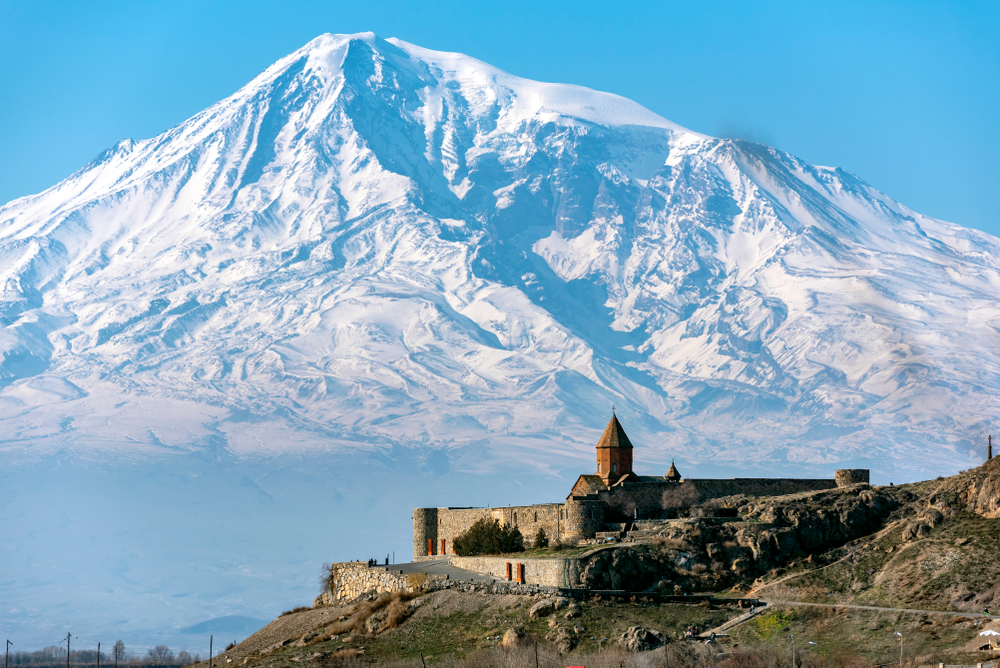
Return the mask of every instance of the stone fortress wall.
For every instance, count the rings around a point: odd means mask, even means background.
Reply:
[[[539,504],[537,505],[494,508],[438,508],[414,509],[414,558],[429,557],[454,554],[453,542],[456,537],[463,533],[476,521],[485,516],[492,517],[502,524],[517,526],[528,543],[533,539],[538,529],[542,528],[550,539],[560,540],[567,536],[567,527],[576,532],[579,521],[570,521],[564,504]]]
[[[868,471],[863,469],[837,470],[834,479],[743,478],[725,479],[684,479],[678,482],[637,483],[583,496],[569,496],[565,503],[557,503],[495,508],[434,508],[414,509],[413,554],[415,560],[454,554],[453,541],[482,516],[491,516],[502,523],[518,527],[529,546],[539,527],[544,529],[548,539],[570,541],[593,537],[605,528],[606,522],[623,522],[633,519],[648,519],[662,512],[661,500],[664,491],[681,484],[692,484],[698,492],[698,502],[741,494],[749,496],[773,496],[836,488],[868,481]]]
[[[775,496],[835,488],[840,486],[836,478],[832,479],[743,478],[725,479],[688,479],[684,481],[693,484],[699,493],[699,503],[710,499],[736,495],[757,496]]]
[[[364,562],[345,562],[332,564],[330,587],[314,601],[314,607],[318,605],[331,605],[352,600],[363,594],[412,591],[417,591],[425,587],[429,580],[441,577],[422,573],[403,573],[379,566],[373,567]]]
[[[571,558],[534,558],[500,557],[463,557],[453,556],[448,559],[452,565],[463,569],[489,575],[510,581],[547,587],[570,588],[579,586],[579,560]]]
[[[413,560],[443,557],[454,553],[454,540],[483,517],[491,517],[505,525],[517,527],[529,546],[540,528],[550,541],[571,542],[598,537],[614,537],[637,520],[664,520],[674,516],[675,510],[713,499],[738,495],[757,497],[776,496],[842,487],[869,482],[868,471],[863,469],[837,470],[833,479],[745,478],[723,479],[684,479],[674,465],[662,476],[638,476],[633,470],[633,446],[614,412],[596,447],[596,473],[579,476],[564,503],[556,503],[494,508],[418,508],[413,511]]]
[[[869,469],[844,469],[835,471],[835,477],[837,486],[844,487],[856,484],[870,484]]]

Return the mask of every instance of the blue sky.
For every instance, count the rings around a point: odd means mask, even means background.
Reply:
[[[601,2],[357,2],[265,1],[215,2],[0,2],[0,202],[48,188],[120,139],[152,137],[235,91],[270,63],[322,33],[371,31],[434,49],[463,52],[526,78],[582,85],[623,95],[686,127],[715,136],[739,136],[775,146],[813,163],[844,167],[917,211],[1000,235],[1000,10],[998,2]]]

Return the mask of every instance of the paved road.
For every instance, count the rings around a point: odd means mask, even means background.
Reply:
[[[500,578],[455,567],[451,565],[449,559],[444,558],[417,562],[413,562],[386,566],[382,565],[376,566],[376,568],[386,569],[391,572],[416,573],[426,573],[432,575],[446,575],[453,580],[498,581]]]

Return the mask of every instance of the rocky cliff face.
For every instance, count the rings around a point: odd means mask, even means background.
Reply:
[[[670,593],[716,590],[734,585],[751,589],[757,597],[834,603],[849,602],[895,607],[917,607],[979,611],[1000,605],[1000,571],[994,554],[1000,541],[1000,460],[993,460],[959,475],[900,486],[868,487],[864,486],[770,498],[728,497],[695,509],[710,514],[716,504],[738,509],[741,518],[735,521],[707,517],[669,522],[654,542],[604,550],[592,555],[581,568],[581,583],[599,589],[653,590]]]
[[[952,484],[968,511],[985,518],[1000,518],[1000,458],[994,458],[983,465],[967,472]]]
[[[750,580],[799,559],[807,559],[879,530],[893,512],[916,498],[913,493],[901,487],[870,488],[861,485],[849,488],[758,499],[734,497],[717,501],[739,507],[740,521],[724,521],[714,518],[702,518],[668,523],[653,544],[597,552],[581,569],[581,583],[595,589],[622,589],[639,591],[653,586],[667,593],[709,590]]]

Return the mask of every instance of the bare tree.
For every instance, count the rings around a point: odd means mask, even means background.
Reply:
[[[637,504],[628,491],[620,488],[615,488],[606,498],[606,502],[614,514],[622,518],[632,519],[637,508]]]
[[[683,482],[673,485],[663,492],[661,499],[661,506],[666,511],[689,507],[697,502],[700,495],[694,484],[690,482]]]
[[[174,663],[174,654],[167,645],[158,645],[148,650],[146,659],[148,663],[159,664]]]

